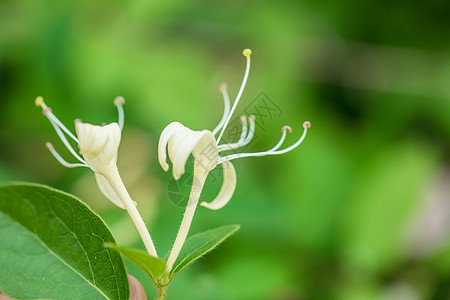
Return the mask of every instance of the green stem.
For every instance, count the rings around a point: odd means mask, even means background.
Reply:
[[[118,171],[116,167],[113,167],[107,175],[106,178],[114,189],[124,205],[134,224],[149,254],[155,257],[158,257],[153,241],[147,228],[143,220],[126,189],[123,183]]]
[[[161,286],[159,287],[158,288],[158,293],[157,300],[162,300],[166,299],[167,294],[167,290],[168,286]]]
[[[191,191],[185,213],[173,246],[166,264],[166,272],[170,272],[182,248],[188,234],[202,190],[206,179],[208,175],[209,171],[205,169],[203,165],[196,159],[194,162],[194,177],[192,186]]]

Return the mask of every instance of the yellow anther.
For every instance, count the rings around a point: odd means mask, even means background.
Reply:
[[[40,107],[44,104],[44,100],[42,96],[37,96],[39,97],[36,97],[35,101],[35,105],[39,107]]]
[[[243,55],[247,57],[249,57],[251,55],[252,51],[251,50],[247,48],[248,49],[244,49],[243,51]]]

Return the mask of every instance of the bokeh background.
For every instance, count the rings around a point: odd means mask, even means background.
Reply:
[[[241,230],[208,256],[181,273],[170,286],[169,299],[309,299],[382,300],[449,299],[450,273],[450,159],[449,151],[450,129],[450,5],[448,1],[310,1],[158,1],[136,0],[125,1],[87,0],[70,1],[0,0],[0,181],[26,181],[42,183],[73,193],[102,215],[121,244],[143,248],[125,212],[113,206],[98,192],[92,172],[86,169],[64,169],[47,151],[43,143],[50,140],[64,157],[71,158],[33,101],[40,94],[61,120],[72,130],[75,117],[96,124],[115,121],[117,114],[112,102],[117,95],[126,97],[126,121],[118,164],[131,194],[139,204],[160,253],[169,251],[183,213],[182,199],[190,184],[186,180],[177,185],[158,165],[156,148],[160,132],[169,123],[176,120],[193,129],[214,128],[222,114],[223,104],[218,89],[221,82],[227,82],[232,98],[236,95],[244,72],[245,60],[240,51],[248,46],[253,50],[250,80],[233,120],[246,113],[256,113],[257,128],[256,139],[245,151],[258,151],[271,148],[279,139],[281,126],[288,124],[294,128],[285,145],[293,144],[301,134],[303,121],[310,121],[312,126],[304,143],[296,150],[281,156],[237,160],[238,186],[232,201],[219,212],[198,208],[191,234],[228,224],[242,224]],[[210,177],[202,200],[211,200],[221,184],[220,169]],[[127,263],[130,272],[144,282],[151,300],[156,291],[141,271]],[[226,136],[231,140],[239,122],[235,122]]]

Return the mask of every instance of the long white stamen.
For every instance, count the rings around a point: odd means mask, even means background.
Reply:
[[[74,134],[72,134],[68,128],[50,111],[46,114],[46,115],[50,121],[55,123],[56,124],[70,137],[77,143],[79,143],[78,139],[76,138]]]
[[[243,143],[246,137],[247,133],[247,129],[248,129],[246,116],[241,116],[240,120],[242,125],[242,130],[241,135],[238,141],[234,143],[230,143],[221,145],[218,146],[218,152],[223,151],[235,149],[239,144]]]
[[[58,125],[51,119],[49,119],[52,125],[60,138],[66,147],[76,159],[77,159],[83,164],[87,164],[76,152],[72,147]]]
[[[124,123],[124,112],[123,105],[125,104],[125,100],[123,97],[119,96],[114,99],[114,104],[117,108],[118,112],[118,123],[121,130],[123,129]]]
[[[248,144],[252,139],[254,135],[255,129],[255,118],[252,114],[248,119],[250,124],[250,129],[247,136],[244,139],[240,139],[237,143],[222,145],[218,147],[219,152],[230,150],[233,150],[244,146]],[[242,138],[242,134],[241,137]]]
[[[282,136],[279,141],[274,147],[269,150],[268,151],[268,152],[273,151],[275,151],[279,149],[283,143],[285,139],[287,131],[290,131],[288,132],[292,133],[292,130],[290,126],[285,126],[281,129],[282,133]]]
[[[294,144],[289,147],[282,150],[275,151],[272,149],[277,149],[276,147],[282,146],[278,144],[274,147],[267,151],[261,152],[250,153],[246,153],[232,154],[219,159],[218,164],[222,163],[225,161],[227,161],[239,158],[248,157],[257,157],[271,155],[277,155],[286,153],[294,149],[300,145],[303,141],[306,136],[307,132],[307,129],[311,127],[310,122],[304,122],[303,125],[304,130],[302,135],[298,141]]]
[[[224,104],[224,112],[221,120],[214,130],[213,131],[213,135],[216,135],[217,133],[223,126],[225,123],[227,115],[228,116],[230,109],[230,99],[226,88],[226,84],[224,83],[222,83],[220,87],[220,90],[223,96]]]
[[[242,130],[240,138],[239,137],[238,143],[242,143],[245,139],[247,134],[248,127],[247,124],[247,120],[246,116],[241,116],[240,120],[242,125]]]
[[[274,154],[283,154],[288,152],[291,151],[299,146],[303,141],[306,136],[307,132],[307,129],[311,127],[311,125],[309,121],[305,121],[307,122],[304,122],[302,126],[303,126],[304,130],[302,135],[298,141],[296,143],[289,147],[282,150],[276,151],[275,150]]]
[[[246,56],[247,60],[246,68],[243,80],[240,89],[236,98],[229,114],[217,140],[217,145],[218,145],[231,118],[242,95],[244,89],[248,78],[250,67],[250,60],[251,50],[249,49],[244,49],[243,51],[243,55]]]
[[[49,142],[47,142],[46,145],[47,148],[56,159],[56,160],[64,166],[68,168],[81,167],[88,167],[87,165],[78,163],[70,163],[63,159],[61,155],[54,149],[53,145]]]
[[[75,136],[52,112],[51,108],[46,105],[43,99],[43,97],[39,96],[35,99],[35,105],[42,108],[43,113],[48,119],[59,127],[71,138],[77,143],[79,143],[78,139]]]
[[[244,143],[240,146],[243,146],[249,143],[252,139],[254,135],[255,131],[255,116],[253,115],[252,114],[249,118],[250,128],[249,132],[247,136],[243,142]]]

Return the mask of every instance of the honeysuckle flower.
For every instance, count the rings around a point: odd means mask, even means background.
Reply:
[[[80,167],[87,167],[94,171],[98,185],[103,194],[116,205],[123,209],[126,209],[117,194],[106,179],[105,175],[115,171],[116,166],[118,149],[121,138],[121,130],[123,127],[124,114],[123,109],[124,99],[118,96],[113,103],[118,107],[119,118],[118,122],[100,126],[82,122],[77,119],[75,123],[76,136],[54,115],[51,108],[46,105],[42,97],[36,97],[35,104],[42,108],[42,112],[46,116],[57,133],[62,142],[78,162],[76,163],[69,163],[56,151],[52,143],[48,142],[45,145],[55,158],[64,166],[69,168]],[[79,146],[79,152],[82,156],[77,153],[67,139],[65,133]]]
[[[118,172],[117,163],[118,150],[121,138],[121,132],[123,128],[124,120],[124,116],[123,105],[125,101],[123,97],[116,97],[114,103],[118,110],[118,122],[114,122],[106,125],[94,125],[77,120],[75,120],[75,125],[76,137],[53,113],[51,108],[46,105],[42,97],[37,97],[35,101],[36,106],[41,107],[43,113],[48,119],[54,128],[62,142],[77,161],[76,163],[69,163],[58,153],[50,142],[46,142],[46,146],[55,158],[64,166],[69,168],[80,167],[85,167],[89,168],[94,172],[97,183],[102,193],[116,205],[121,208],[127,210],[135,225],[149,253],[154,256],[157,256],[155,247],[146,227],[142,219],[126,189]],[[67,139],[66,135],[74,141],[78,146],[79,150],[79,154],[75,150]]]
[[[242,131],[238,141],[231,143],[219,144],[242,95],[249,75],[251,50],[246,48],[242,53],[246,58],[246,67],[243,80],[233,105],[230,110],[230,100],[225,83],[220,88],[224,102],[224,113],[218,125],[212,131],[208,130],[196,131],[192,130],[178,122],[173,122],[166,126],[161,134],[158,147],[158,155],[159,163],[166,172],[170,169],[167,160],[167,153],[172,165],[172,175],[177,181],[184,173],[187,160],[192,153],[194,160],[194,180],[185,215],[167,263],[167,270],[171,269],[187,236],[203,185],[210,171],[218,165],[222,165],[223,171],[223,184],[216,198],[210,202],[203,202],[199,205],[215,210],[222,208],[230,201],[235,190],[237,178],[235,170],[231,161],[240,158],[283,154],[297,148],[305,139],[310,122],[303,122],[303,132],[299,139],[291,146],[281,149],[288,131],[293,132],[290,126],[284,126],[281,130],[282,134],[277,144],[270,149],[263,152],[223,154],[227,151],[236,150],[250,143],[255,133],[255,116],[241,116]]]

